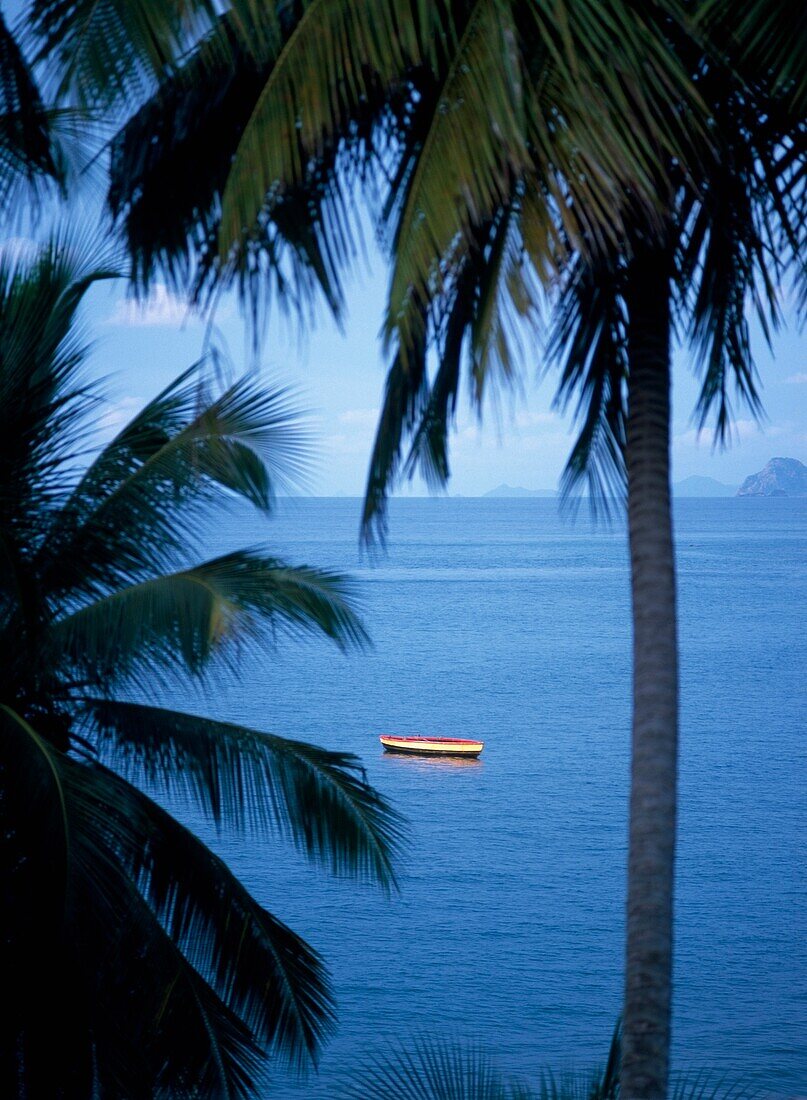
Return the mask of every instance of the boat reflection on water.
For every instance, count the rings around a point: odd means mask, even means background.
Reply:
[[[385,764],[404,767],[414,770],[429,770],[479,768],[483,767],[483,761],[477,757],[459,757],[447,755],[433,756],[384,752],[381,756]]]

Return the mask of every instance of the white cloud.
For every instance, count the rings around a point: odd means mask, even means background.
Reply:
[[[799,372],[785,378],[784,381],[791,384],[807,384],[807,373],[803,372]]]
[[[752,419],[739,419],[732,422],[728,434],[728,442],[736,444],[763,437],[769,439],[779,438],[787,434],[787,429],[781,426],[767,424],[763,425]],[[674,441],[678,446],[693,447],[700,449],[710,449],[714,445],[716,436],[715,428],[707,426],[702,429],[692,428],[676,435]]]
[[[343,434],[334,434],[325,437],[322,441],[322,448],[326,458],[335,455],[344,455],[369,457],[370,444],[364,436],[360,437]]]
[[[195,316],[186,301],[169,291],[165,284],[157,283],[146,300],[137,301],[130,298],[119,300],[114,312],[108,320],[108,324],[131,327],[180,326]]]

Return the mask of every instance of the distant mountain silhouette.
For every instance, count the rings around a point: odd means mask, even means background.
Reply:
[[[727,497],[734,496],[737,491],[737,485],[727,485],[707,476],[693,475],[673,484],[672,489],[673,495],[677,497]]]
[[[518,486],[512,487],[506,484],[502,484],[482,495],[486,497],[522,498],[533,497],[553,498],[558,495],[555,490],[545,489],[533,490]]]
[[[761,471],[748,477],[739,488],[736,496],[773,496],[802,497],[807,496],[807,467],[797,459],[777,457],[771,459]]]

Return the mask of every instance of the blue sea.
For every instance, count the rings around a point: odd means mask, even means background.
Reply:
[[[284,500],[274,520],[236,518],[218,528],[215,550],[266,542],[291,561],[345,570],[355,576],[373,649],[344,656],[323,642],[286,642],[245,662],[240,678],[206,704],[217,715],[361,755],[370,779],[408,819],[409,849],[400,864],[400,892],[387,899],[375,888],[330,878],[278,843],[226,836],[212,840],[261,901],[321,951],[330,966],[340,1024],[315,1073],[300,1082],[277,1070],[270,1095],[278,1100],[333,1097],[343,1076],[402,1037],[428,1034],[482,1044],[504,1070],[534,1082],[542,1069],[593,1068],[603,1061],[620,1007],[626,850],[630,704],[629,576],[624,528],[562,518],[553,499],[401,499],[393,503],[387,555],[373,562],[358,554],[358,500]],[[678,1070],[706,1070],[786,1096],[807,1095],[807,812],[804,721],[807,500],[741,499],[676,501],[681,661],[680,841],[677,874],[674,1064]],[[388,731],[482,738],[487,747],[477,763],[400,758],[382,753],[377,734]]]

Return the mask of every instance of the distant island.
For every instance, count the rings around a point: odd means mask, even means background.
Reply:
[[[737,491],[737,485],[729,485],[707,476],[693,475],[673,484],[672,489],[673,495],[677,497],[730,497],[735,495]]]
[[[746,478],[740,487],[721,482],[709,476],[693,475],[672,484],[672,494],[679,498],[715,498],[739,496],[773,496],[802,497],[807,496],[807,467],[797,459],[777,457],[770,460],[763,470]],[[489,498],[558,498],[558,491],[550,489],[532,489],[521,486],[513,486],[503,483],[482,495]]]
[[[680,497],[729,497],[734,496],[737,490],[737,486],[724,484],[710,477],[700,476],[695,475],[687,478],[673,485],[672,490],[674,495]],[[507,484],[501,484],[483,495],[487,497],[504,498],[554,498],[559,495],[556,490],[546,489],[529,489],[522,486],[511,486]]]
[[[797,459],[777,457],[771,459],[761,471],[746,478],[737,492],[737,496],[758,496],[803,497],[807,496],[807,467]]]
[[[558,495],[555,490],[547,489],[543,489],[533,490],[518,486],[514,487],[505,484],[501,484],[484,494],[484,497],[513,498],[539,497],[548,498],[556,497]]]

